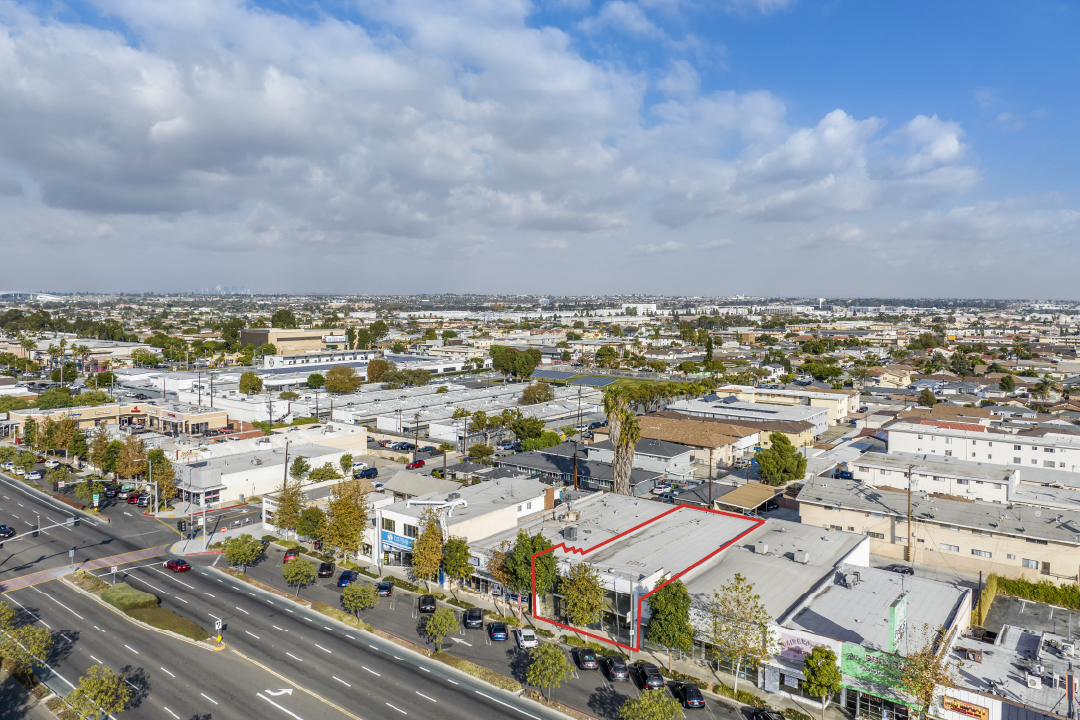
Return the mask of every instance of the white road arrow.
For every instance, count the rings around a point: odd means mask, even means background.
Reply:
[[[451,640],[457,643],[464,644],[471,647],[471,643],[459,639],[454,637],[450,637]]]
[[[288,694],[291,696],[292,692],[293,692],[292,688],[285,689],[276,691],[265,690],[266,693],[271,696],[279,696],[284,694]]]

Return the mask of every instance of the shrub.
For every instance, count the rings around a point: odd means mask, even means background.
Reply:
[[[153,594],[140,591],[126,583],[122,582],[114,585],[103,592],[101,596],[104,601],[125,612],[135,609],[146,608],[154,608],[158,606],[158,598]]]
[[[618,651],[595,642],[585,640],[576,636],[562,635],[559,640],[566,644],[576,647],[589,648],[601,655],[618,656],[626,659],[627,656]],[[554,635],[552,632],[549,637]]]
[[[1023,578],[1007,578],[991,575],[987,582],[985,589],[995,588],[996,592],[1034,601],[1075,609],[1080,609],[1080,586],[1075,583],[1059,586],[1048,580],[1033,582]],[[984,598],[984,613],[989,604]]]
[[[739,690],[736,694],[732,688],[724,683],[719,683],[712,688],[714,693],[721,696],[733,699],[741,703],[755,707],[768,707],[766,702],[752,693],[746,690]]]
[[[972,623],[979,626],[983,625],[992,603],[994,597],[998,591],[998,577],[994,574],[990,574],[980,595],[978,605],[975,612],[972,616]]]
[[[411,592],[424,594],[426,592],[418,586],[407,581],[391,576],[386,576],[381,579],[384,581],[392,582],[395,586],[397,588],[403,589]]]
[[[664,676],[678,681],[693,684],[703,690],[708,690],[710,686],[708,682],[697,677],[673,670],[663,670]]]
[[[156,607],[139,607],[126,611],[129,616],[157,628],[173,632],[196,641],[202,641],[210,636],[208,632],[193,622],[178,615],[168,608]]]
[[[549,630],[542,628],[536,628],[535,631],[537,634],[542,636],[546,638],[554,638],[555,633]]]
[[[802,712],[794,708],[787,708],[782,711],[783,716],[789,720],[815,720],[811,715]]]
[[[446,601],[449,604],[465,609],[476,607],[475,605],[466,601],[461,600],[454,598],[452,598]]]
[[[314,602],[311,606],[312,609],[356,629],[374,632],[372,625],[359,619],[351,614],[321,602]]]
[[[501,674],[487,668],[443,652],[434,655],[433,658],[502,689],[514,692],[520,692],[522,688],[521,684],[512,678]]]

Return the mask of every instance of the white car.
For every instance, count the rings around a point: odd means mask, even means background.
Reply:
[[[44,468],[50,469],[58,467],[60,463],[54,459],[50,459],[44,463]]]
[[[14,470],[15,475],[18,476],[22,476],[26,474],[25,470],[23,468],[19,467]]]
[[[534,631],[530,628],[525,628],[521,629],[515,629],[514,634],[519,648],[524,649],[534,648],[538,646],[538,639]]]
[[[1,468],[6,470],[10,470],[14,468],[14,462],[10,461],[1,464],[0,467]]]
[[[368,467],[368,463],[362,462],[357,461],[352,463],[351,467],[355,472],[355,470],[364,469]]]
[[[26,474],[26,480],[39,480],[43,478],[43,474],[39,471],[34,470]]]

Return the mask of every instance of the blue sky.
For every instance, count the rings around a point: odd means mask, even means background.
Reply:
[[[86,4],[0,3],[0,190],[1,248],[15,261],[78,254],[83,261],[54,268],[40,290],[171,290],[218,284],[245,284],[260,292],[484,292],[958,296],[1071,298],[1080,264],[1076,126],[1079,9],[1067,3],[955,3],[626,0],[361,0],[335,3],[100,0]]]

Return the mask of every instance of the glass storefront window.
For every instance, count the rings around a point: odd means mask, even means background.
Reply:
[[[868,720],[909,720],[909,711],[907,706],[869,694],[849,689],[847,692],[846,709],[858,718],[868,718]]]

